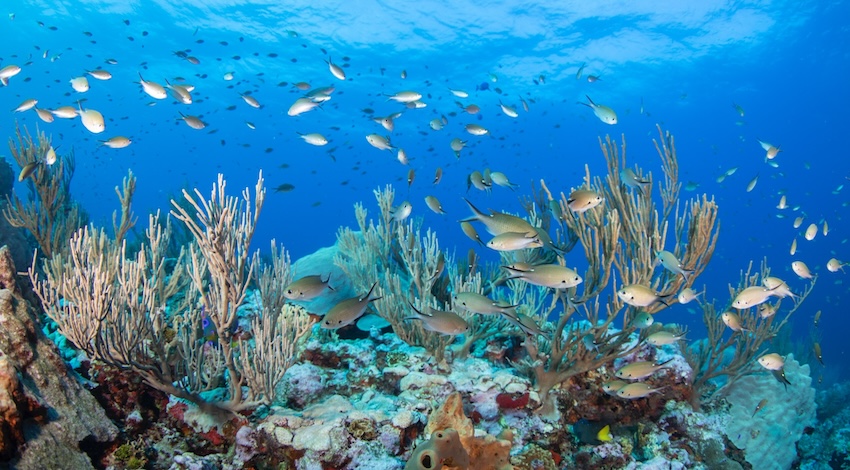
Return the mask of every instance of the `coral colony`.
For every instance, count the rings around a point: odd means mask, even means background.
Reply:
[[[698,296],[693,288],[710,261],[718,238],[718,207],[708,196],[681,199],[674,137],[660,129],[655,143],[662,177],[627,163],[625,142],[599,139],[609,171],[601,176],[587,175],[579,188],[551,188],[544,182],[520,199],[522,212],[481,211],[470,202],[470,216],[462,222],[464,232],[483,244],[479,234],[490,233],[501,253],[498,264],[482,263],[475,249],[465,256],[447,248],[396,200],[393,186],[375,190],[377,211],[355,203],[356,227],[340,227],[335,245],[293,262],[278,243],[264,255],[249,249],[266,194],[264,180],[234,196],[221,175],[209,191],[191,190],[172,200],[172,210],[149,215],[143,227],[131,208],[136,180],[131,172],[116,190],[120,206],[111,229],[93,226],[70,193],[74,154],[59,152],[55,165],[31,165],[24,181],[31,192],[24,198],[4,187],[4,247],[0,252],[0,456],[16,468],[146,468],[367,469],[371,470],[619,468],[785,469],[802,455],[811,462],[847,462],[850,415],[840,405],[850,391],[834,388],[816,400],[809,368],[788,355],[770,355],[767,341],[779,334],[814,286],[815,278],[792,286],[773,276],[767,261],[746,267],[728,299],[699,300],[708,335],[686,334],[671,312]],[[19,130],[10,147],[15,162],[23,169],[52,149],[49,136]],[[826,425],[813,429],[817,400]],[[28,277],[17,272],[29,264]]]

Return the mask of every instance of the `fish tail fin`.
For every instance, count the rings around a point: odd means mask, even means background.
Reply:
[[[464,198],[463,198],[475,215],[475,216],[471,218],[466,220],[467,221],[477,220],[481,220],[482,217],[487,217],[487,215],[481,211],[471,203],[468,199]]]

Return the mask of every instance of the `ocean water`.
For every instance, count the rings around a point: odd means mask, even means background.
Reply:
[[[254,185],[261,170],[268,192],[254,245],[265,250],[272,238],[285,245],[295,260],[333,242],[339,226],[355,226],[353,203],[362,201],[375,216],[374,190],[392,183],[398,199],[412,201],[414,213],[461,257],[475,245],[460,232],[457,221],[469,214],[463,196],[484,208],[519,213],[520,201],[541,178],[560,193],[581,185],[586,164],[595,176],[606,170],[597,139],[606,135],[628,142],[627,162],[661,175],[652,139],[658,139],[657,124],[676,136],[681,182],[697,188],[682,192],[682,199],[706,193],[720,204],[720,239],[710,266],[697,283],[723,306],[746,263],[763,259],[796,290],[804,286],[789,269],[792,260],[804,260],[818,275],[817,288],[792,320],[793,338],[806,350],[818,336],[826,366],[812,365],[826,383],[847,378],[848,275],[825,270],[830,257],[850,261],[850,224],[847,220],[850,162],[846,154],[846,114],[850,100],[848,2],[733,1],[631,2],[422,2],[131,1],[4,1],[0,7],[0,67],[17,63],[23,70],[0,89],[0,131],[12,137],[15,123],[47,132],[61,152],[73,149],[78,163],[71,194],[90,212],[94,223],[108,226],[118,204],[113,189],[131,169],[137,177],[136,214],[169,209],[169,200],[187,186],[208,194],[218,173],[224,174],[231,195]],[[46,109],[83,102],[106,117],[106,131],[94,136],[77,119],[42,123],[34,111],[10,112],[29,97]],[[138,85],[140,72],[145,80],[193,84],[194,103],[184,106],[173,99],[153,100]],[[331,99],[316,110],[296,116],[286,115],[293,102],[305,93],[292,85],[298,82],[336,87]],[[490,194],[466,189],[469,172],[486,168],[503,172],[520,187],[515,191],[495,186]],[[400,164],[394,151],[380,151],[365,141],[371,133],[386,135],[411,158],[409,165]],[[89,78],[90,91],[75,93],[68,81],[100,67],[113,75],[108,81]],[[617,111],[617,125],[602,123],[583,103],[586,96]],[[407,89],[421,93],[425,108],[410,110],[386,97]],[[701,316],[678,305],[666,320],[688,324],[699,338]],[[802,235],[809,223],[829,222],[830,232],[807,242]],[[766,163],[759,139],[782,147],[773,167]],[[121,134],[133,140],[125,149],[109,149],[99,142]],[[370,118],[400,112],[391,134]],[[326,146],[309,146],[298,134],[319,132],[330,141]],[[437,196],[448,214],[440,216],[425,208],[424,196]],[[180,120],[180,113],[199,116],[208,126],[196,131]],[[448,145],[453,137],[468,141],[458,159]],[[463,128],[470,123],[487,127],[489,135],[473,136]],[[345,81],[331,75],[326,59],[342,67]],[[511,119],[500,110],[500,102],[516,108],[520,116]],[[428,122],[445,115],[445,128],[433,131]],[[239,96],[251,95],[263,106],[255,110]],[[475,115],[465,113],[457,103],[481,107]],[[445,173],[439,185],[431,184],[437,167]],[[817,310],[823,311],[819,330],[811,322]],[[468,99],[456,98],[449,89],[468,91]],[[719,184],[717,178],[732,167],[738,170]],[[775,208],[784,193],[791,209]],[[480,249],[483,258],[496,262],[497,254]],[[788,248],[796,236],[799,251],[792,257]],[[806,218],[798,230],[791,223],[800,214]],[[750,193],[744,189],[756,175],[759,181]],[[290,192],[275,192],[283,183],[295,186]],[[198,58],[195,65],[180,55]]]

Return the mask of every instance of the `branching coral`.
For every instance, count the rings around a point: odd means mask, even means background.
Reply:
[[[51,165],[44,163],[45,155],[52,147],[50,139],[43,133],[38,133],[35,140],[26,131],[16,127],[17,144],[11,138],[9,144],[11,155],[22,169],[29,164],[35,164],[36,168],[26,182],[29,193],[26,201],[13,193],[3,211],[3,215],[12,226],[26,229],[32,234],[44,255],[48,257],[66,250],[68,241],[76,230],[86,224],[87,216],[79,205],[70,199],[70,185],[76,165],[73,152],[57,156],[57,161]],[[125,192],[128,198],[132,198],[132,188],[129,193]]]
[[[740,320],[740,331],[732,331],[723,321],[717,311],[714,303],[702,304],[703,320],[707,328],[707,339],[695,342],[686,352],[686,357],[694,371],[692,404],[696,409],[704,402],[723,395],[727,387],[742,377],[754,373],[760,369],[755,360],[758,355],[765,352],[764,344],[776,336],[813,290],[817,278],[813,278],[781,320],[776,318],[781,305],[781,300],[774,305],[762,304],[762,308],[768,308],[772,313],[767,316],[754,307],[733,312]],[[733,299],[736,293],[769,277],[770,271],[764,259],[758,272],[753,272],[753,265],[751,261],[746,271],[742,271],[740,281],[736,287],[730,286],[730,294]],[[722,377],[726,380],[717,387],[710,381]],[[731,332],[726,338],[727,331]]]
[[[530,336],[525,343],[529,357],[521,366],[534,376],[546,412],[554,410],[550,394],[552,389],[575,375],[585,373],[632,351],[626,346],[634,329],[629,321],[633,309],[627,309],[616,296],[603,304],[599,296],[610,284],[612,272],[615,268],[623,284],[641,284],[658,291],[673,292],[684,285],[690,285],[709,261],[717,239],[716,205],[706,199],[688,202],[683,213],[677,211],[674,226],[676,242],[674,250],[695,273],[686,279],[656,271],[656,253],[665,247],[669,219],[676,206],[679,192],[675,146],[672,136],[659,128],[660,142],[654,145],[661,159],[665,182],[660,188],[661,210],[657,209],[652,196],[652,176],[626,167],[626,146],[624,141],[619,150],[610,137],[599,141],[609,172],[605,178],[592,178],[587,168],[583,189],[593,189],[604,197],[599,207],[577,213],[570,209],[568,195],[562,192],[558,201],[544,182],[540,182],[549,206],[560,227],[560,232],[574,236],[584,251],[588,264],[580,297],[573,289],[557,291],[553,294],[562,307],[554,326],[547,334]],[[571,320],[577,309],[582,309],[588,321],[585,327]],[[622,329],[612,334],[610,328],[624,310]],[[644,309],[652,313],[667,307],[660,303]],[[547,316],[554,308],[543,309]],[[546,321],[546,317],[538,316],[539,321]]]
[[[453,337],[426,330],[420,323],[407,320],[412,314],[408,302],[422,310],[430,307],[441,310],[446,309],[449,297],[448,292],[438,288],[447,284],[437,282],[447,261],[447,255],[441,251],[435,233],[428,231],[423,237],[417,221],[399,222],[392,217],[394,190],[388,186],[382,191],[376,189],[375,194],[380,210],[380,221],[367,221],[367,211],[361,204],[355,204],[355,212],[360,231],[356,232],[348,228],[341,229],[338,233],[339,252],[334,262],[346,274],[358,291],[366,291],[377,281],[382,298],[372,303],[378,314],[389,322],[397,335],[409,344],[425,347],[440,363],[444,359],[445,349],[452,341]]]
[[[294,360],[298,340],[308,335],[313,322],[302,308],[283,305],[281,289],[290,279],[288,255],[274,246],[272,266],[261,267],[258,254],[250,255],[248,249],[264,194],[262,175],[256,186],[256,198],[252,207],[247,189],[242,200],[224,195],[225,183],[220,176],[209,201],[196,192],[197,199],[185,194],[197,212],[193,215],[176,204],[175,217],[186,223],[197,242],[175,260],[166,257],[172,224],[161,225],[159,215],[151,215],[145,239],[138,253],[128,254],[126,239],[119,242],[108,237],[103,230],[85,227],[72,236],[67,253],[56,253],[43,263],[44,278],[32,267],[29,274],[48,316],[58,324],[60,332],[92,358],[140,374],[150,386],[201,405],[209,405],[198,393],[228,383],[228,401],[214,404],[219,408],[239,410],[273,402],[275,385]],[[248,284],[256,277],[264,307],[252,320],[252,339],[234,337],[237,312],[247,296]],[[128,198],[121,198],[123,218],[115,233],[122,237],[131,215]],[[214,327],[215,339],[207,337],[203,323],[207,318]]]

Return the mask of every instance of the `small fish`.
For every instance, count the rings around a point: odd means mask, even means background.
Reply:
[[[415,169],[412,168],[408,170],[407,179],[408,188],[410,188],[415,179]]]
[[[92,109],[84,110],[78,102],[79,108],[79,115],[84,126],[90,132],[95,134],[102,133],[105,129],[104,119],[101,113]]]
[[[382,296],[373,297],[373,293],[377,283],[376,281],[364,296],[349,298],[338,303],[328,311],[326,315],[322,318],[320,326],[324,329],[338,329],[354,322],[364,314],[367,308],[369,303],[381,299]]]
[[[82,93],[89,91],[89,85],[88,80],[84,77],[77,77],[70,80],[71,85],[73,89],[77,92]]]
[[[38,165],[42,163],[39,159],[38,161],[29,162],[22,168],[18,176],[18,181],[21,182],[33,174],[36,169],[37,169]]]
[[[765,398],[760,401],[757,405],[752,415],[753,418],[760,410],[764,408],[768,402],[768,399]]]
[[[740,310],[750,308],[758,305],[767,301],[769,297],[774,295],[774,290],[761,286],[751,286],[742,290],[735,298],[732,303],[733,307]]]
[[[631,321],[631,325],[639,329],[643,329],[651,326],[654,322],[654,317],[649,313],[644,311],[640,311]]]
[[[784,366],[785,362],[783,357],[776,353],[770,353],[763,355],[757,359],[758,363],[768,370],[781,370]]]
[[[311,145],[318,146],[323,146],[329,143],[328,139],[319,133],[312,133],[304,134],[298,133],[299,136],[307,143]]]
[[[4,86],[8,85],[8,79],[13,77],[21,72],[21,67],[14,65],[9,65],[0,69],[0,81]]]
[[[591,108],[595,116],[601,121],[607,124],[612,125],[617,124],[618,120],[615,112],[609,107],[602,105],[598,105],[592,101],[590,97],[586,95],[588,103],[578,102]],[[588,76],[588,81],[589,81],[592,76]]]
[[[816,328],[819,326],[819,323],[822,311],[820,310],[818,310],[814,316],[813,323]]]
[[[781,150],[778,146],[773,146],[772,144],[759,140],[757,140],[761,146],[766,152],[766,160],[771,160],[775,158]]]
[[[779,301],[775,304],[771,304],[767,302],[758,305],[758,313],[761,318],[767,318],[771,317],[777,313],[779,306]]]
[[[763,279],[763,285],[768,289],[772,291],[774,296],[781,298],[790,297],[797,297],[797,295],[792,293],[790,289],[786,283],[780,279],[776,277],[769,276]]]
[[[758,174],[747,184],[746,188],[746,192],[751,192],[755,187],[758,181],[759,176]]]
[[[521,313],[513,311],[506,312],[502,312],[502,316],[506,318],[511,323],[519,328],[528,336],[544,336],[545,334],[534,319]]]
[[[75,107],[69,106],[62,106],[51,111],[56,117],[66,119],[72,119],[77,117],[78,113]]]
[[[517,118],[518,114],[516,110],[512,107],[504,104],[500,101],[500,107],[503,113],[508,116],[512,118]]]
[[[629,380],[639,380],[644,379],[652,375],[657,371],[665,367],[672,359],[671,359],[663,363],[657,364],[651,361],[641,361],[632,363],[624,366],[614,373],[617,378]]]
[[[374,147],[380,150],[393,150],[394,148],[390,143],[389,138],[376,134],[370,134],[366,136],[367,142]]]
[[[504,173],[500,172],[491,172],[490,176],[492,183],[502,187],[506,187],[512,190],[512,191],[520,185],[510,182],[508,178]]]
[[[646,338],[646,342],[656,347],[675,343],[677,341],[684,339],[685,334],[677,335],[671,332],[664,330],[662,330],[655,333],[651,334]]]
[[[453,295],[452,300],[453,306],[474,313],[489,315],[490,314],[500,314],[505,312],[509,312],[517,306],[513,305],[501,305],[482,295],[471,292],[461,292]]]
[[[181,112],[179,112],[182,120],[190,127],[197,130],[205,129],[206,125],[201,119],[196,116],[190,115],[185,115]]]
[[[435,196],[429,195],[425,197],[426,206],[434,212],[438,214],[446,214],[442,207],[438,199]]]
[[[521,279],[533,285],[555,289],[565,289],[577,286],[583,282],[582,278],[575,270],[556,264],[545,264],[541,265],[535,265],[528,269],[519,269],[508,266],[501,266],[512,274],[505,279]]]
[[[838,272],[839,270],[843,272],[843,267],[847,265],[847,263],[842,262],[835,258],[831,258],[826,265],[828,271],[833,272]]]
[[[735,332],[746,331],[742,326],[741,320],[739,316],[733,312],[727,311],[721,314],[721,319],[725,325]]]
[[[583,71],[584,71],[586,64],[587,63],[583,63],[579,68],[577,72],[575,77],[577,81],[578,80],[581,79]]]
[[[419,100],[423,97],[420,93],[413,91],[402,91],[388,97],[387,101],[391,100],[395,101],[399,103],[411,103],[415,101]]]
[[[139,82],[142,87],[143,92],[150,96],[152,98],[160,100],[167,98],[167,92],[165,88],[161,85],[157,83],[144,80],[140,73],[139,73],[140,82]]]
[[[513,232],[526,234],[529,233],[537,233],[538,230],[522,218],[508,214],[493,212],[486,214],[477,209],[469,200],[464,199],[473,212],[473,216],[463,220],[470,222],[477,221],[483,223],[488,233],[495,236],[507,232]]]
[[[569,196],[567,203],[568,207],[575,213],[582,213],[595,207],[602,203],[603,199],[597,192],[590,190],[580,189],[572,192]]]
[[[804,219],[803,216],[796,217],[793,223],[793,228],[798,228],[801,226]]]
[[[429,125],[433,130],[437,131],[442,129],[444,125],[440,119],[436,118],[429,121]]]
[[[461,228],[465,235],[474,241],[475,241],[482,245],[486,245],[480,237],[472,224],[467,221],[460,221]]]
[[[816,341],[813,345],[813,349],[815,356],[818,360],[821,365],[825,365],[822,359],[822,352],[820,344]]]
[[[178,84],[170,84],[166,79],[166,86],[171,92],[172,96],[178,101],[183,104],[187,105],[192,104],[193,100],[189,88],[184,85]]]
[[[87,72],[89,75],[99,80],[106,81],[104,80],[109,80],[113,77],[110,72],[100,69],[88,71]]]
[[[397,153],[397,160],[403,165],[407,165],[411,162],[410,161],[406,153],[403,148],[398,148]]]
[[[527,112],[529,111],[529,106],[527,102],[522,98],[520,96],[520,101],[524,111]]]
[[[644,193],[645,189],[649,189],[652,184],[650,180],[646,180],[640,179],[636,173],[630,168],[625,168],[619,172],[620,181],[628,187],[635,188]]]
[[[433,184],[435,185],[439,183],[441,181],[443,174],[442,168],[438,167],[435,171],[435,175],[433,180]]]
[[[657,302],[661,302],[665,305],[670,306],[663,300],[675,294],[668,294],[664,295],[656,292],[646,286],[637,284],[631,284],[623,287],[617,291],[618,297],[626,304],[637,307],[647,307]]]
[[[254,108],[258,109],[262,106],[257,99],[250,95],[244,94],[239,96],[245,101],[245,103]]]
[[[535,232],[529,233],[505,232],[495,236],[491,240],[486,243],[487,247],[497,251],[514,251],[526,249],[538,248],[544,246]]]
[[[41,120],[47,123],[51,123],[54,121],[54,117],[53,113],[49,110],[36,107],[33,107],[36,113]]]
[[[230,81],[234,79],[234,73],[232,72],[226,72],[223,76],[223,80],[228,81]]]
[[[776,207],[778,209],[783,210],[787,208],[787,200],[786,195],[782,195],[778,204]]]
[[[286,192],[290,192],[294,190],[295,186],[289,183],[285,183],[281,184],[275,188],[275,192],[285,193]]]
[[[745,113],[743,108],[739,105],[733,102],[733,107],[740,117],[744,117]]]
[[[299,98],[292,104],[287,113],[290,116],[296,116],[301,114],[312,110],[318,107],[321,104],[309,98],[303,97]]]
[[[686,283],[688,280],[688,276],[695,272],[692,270],[685,269],[683,265],[673,253],[666,250],[661,250],[656,252],[657,258],[657,262],[661,264],[667,270],[682,276]]]
[[[333,76],[342,81],[346,80],[346,76],[342,68],[337,65],[333,63],[330,57],[327,58],[329,59],[325,61],[328,65],[329,69]]]
[[[469,95],[466,91],[460,90],[449,89],[450,92],[455,96],[462,99],[468,98]]]
[[[657,388],[653,388],[648,384],[641,382],[636,382],[626,385],[617,391],[617,396],[621,398],[632,399],[642,398],[656,392],[663,390],[666,386]]]
[[[460,156],[460,152],[464,147],[466,145],[466,141],[464,141],[458,138],[455,138],[450,141],[450,148],[452,149],[458,159]]]
[[[53,146],[50,146],[46,152],[44,157],[43,160],[44,163],[49,166],[54,165],[57,160],[57,155],[55,150]]]
[[[812,279],[813,277],[807,265],[803,261],[794,261],[791,265],[792,271],[796,274],[801,278],[806,279]]]
[[[405,317],[404,320],[417,320],[422,321],[424,329],[443,334],[453,336],[466,333],[469,329],[469,324],[461,317],[455,313],[450,311],[440,311],[429,307],[429,314],[422,313],[408,300],[408,304],[415,314],[414,316]]]
[[[686,304],[696,299],[696,297],[701,293],[697,293],[694,289],[690,288],[684,288],[677,296],[678,303],[682,304]]]
[[[35,107],[35,106],[38,102],[38,100],[34,99],[28,99],[23,101],[20,105],[13,110],[13,112],[24,112],[29,110]]]
[[[324,279],[319,275],[309,275],[292,282],[284,288],[284,297],[289,300],[306,301],[311,300],[317,297],[327,289],[334,290],[329,284],[330,278],[330,274]]]
[[[402,222],[410,216],[412,212],[412,205],[409,201],[405,201],[391,211],[393,219],[397,222]]]
[[[818,228],[816,224],[812,223],[813,224],[810,224],[806,230],[804,235],[805,239],[810,241],[814,239],[816,236],[818,232]]]
[[[777,381],[783,384],[787,391],[787,385],[791,384],[786,375],[783,367],[778,370],[771,370],[772,374]]]
[[[384,117],[376,117],[371,120],[379,124],[387,130],[387,131],[392,132],[394,129],[394,120],[393,116],[388,116]]]
[[[485,135],[489,133],[488,129],[487,129],[482,126],[475,124],[467,124],[465,127],[466,131],[471,134],[477,136],[481,136]]]
[[[114,149],[120,149],[128,147],[132,142],[129,138],[122,136],[116,136],[104,141],[100,141],[102,145]]]
[[[623,380],[615,379],[617,380],[612,380],[604,383],[601,388],[605,393],[609,395],[616,396],[618,390],[629,384],[629,382]]]
[[[824,220],[823,224],[822,231],[823,236],[827,236],[829,232],[828,224],[827,221]]]

